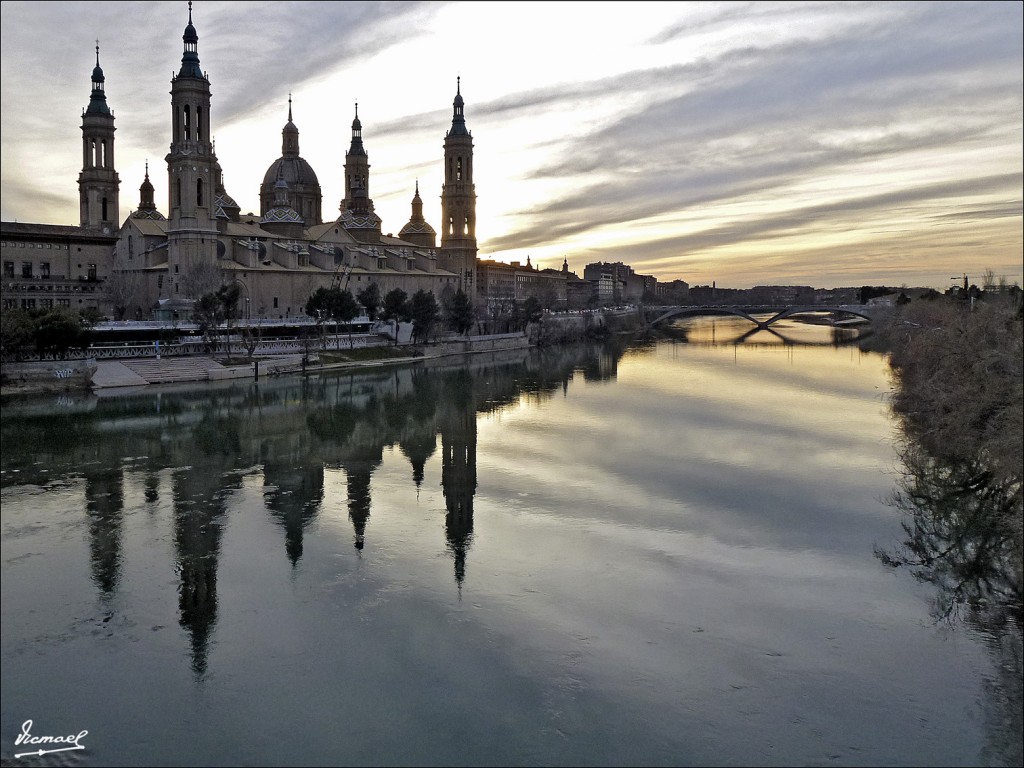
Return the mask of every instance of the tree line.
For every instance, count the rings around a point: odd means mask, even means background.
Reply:
[[[337,285],[317,288],[308,298],[304,308],[305,314],[314,319],[322,335],[325,322],[348,324],[364,313],[371,323],[379,320],[392,323],[394,342],[398,343],[399,323],[412,323],[412,343],[427,343],[440,326],[460,335],[467,335],[477,322],[477,313],[470,298],[462,289],[446,289],[438,300],[432,291],[420,289],[410,296],[400,287],[383,294],[376,283],[370,283],[356,294]],[[70,351],[88,349],[92,340],[91,328],[103,318],[95,307],[75,312],[66,307],[43,310],[10,309],[3,312],[0,333],[0,352],[5,360],[18,360],[33,352],[63,357]],[[241,287],[238,283],[222,284],[211,290],[216,281],[207,279],[193,306],[192,318],[198,326],[208,351],[216,351],[223,333],[230,339],[234,333],[234,322],[240,317]],[[544,312],[538,297],[530,296],[521,304],[513,303],[505,314],[504,325],[509,330],[521,330],[529,323],[538,321]],[[259,330],[246,323],[240,327],[241,343],[252,357],[258,340]],[[119,305],[115,314],[120,318],[125,314]]]
[[[64,306],[45,309],[6,309],[0,316],[0,356],[5,360],[19,360],[32,353],[63,358],[70,350],[86,350],[92,342],[92,327],[103,319],[98,310],[91,307],[77,312]]]

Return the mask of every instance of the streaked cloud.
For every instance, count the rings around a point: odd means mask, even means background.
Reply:
[[[627,14],[615,3],[195,3],[200,58],[211,79],[217,149],[229,190],[245,210],[258,210],[258,186],[266,168],[280,153],[280,133],[292,92],[303,155],[319,174],[327,214],[343,195],[342,173],[354,103],[358,100],[371,167],[371,192],[387,231],[398,231],[408,218],[413,186],[418,178],[428,220],[438,217],[443,136],[450,124],[455,76],[462,76],[468,126],[473,131],[481,256],[559,266],[564,255],[576,271],[595,259],[622,260],[659,278],[742,287],[771,281],[822,286],[890,282],[946,287],[951,274],[989,269],[1022,282],[1022,5],[1013,3],[631,3]],[[95,38],[100,36],[108,99],[117,116],[117,163],[122,181],[122,216],[134,207],[146,157],[159,203],[167,193],[162,161],[168,143],[169,81],[180,60],[186,3],[3,3],[2,66],[3,219],[76,223],[81,109],[87,104]]]

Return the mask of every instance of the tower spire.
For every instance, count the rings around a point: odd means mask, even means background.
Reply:
[[[168,267],[171,275],[199,264],[217,266],[217,238],[219,213],[224,207],[218,200],[217,189],[221,171],[211,139],[212,124],[210,82],[201,67],[198,52],[198,34],[193,23],[192,2],[188,2],[188,19],[182,36],[183,48],[180,71],[171,78],[171,143],[166,157],[168,177]],[[180,298],[197,298],[189,294],[194,287],[173,280],[170,296]]]
[[[105,79],[99,57],[99,41],[95,40],[95,65],[91,74],[91,91],[89,104],[82,114],[83,166],[78,179],[82,227],[102,231],[108,234],[117,228],[119,221],[119,179],[114,162],[114,116],[107,103],[105,91]]]
[[[299,157],[299,132],[293,121],[292,100],[291,94],[289,94],[288,105],[288,120],[282,131],[282,156],[287,157]]]
[[[452,126],[449,133],[453,135],[468,136],[469,134],[465,124],[464,107],[464,101],[461,95],[461,76],[457,76],[457,92],[453,102],[453,115]]]
[[[456,94],[453,101],[453,115],[451,128],[446,134],[444,143],[445,165],[445,177],[441,195],[442,220],[441,245],[438,266],[461,276],[463,289],[471,298],[475,297],[474,281],[477,250],[475,230],[475,211],[476,197],[473,179],[473,139],[465,124],[464,102],[461,92],[461,76],[457,76]]]
[[[189,0],[189,12],[188,23],[184,31],[182,40],[184,44],[181,68],[177,77],[187,77],[205,79],[201,69],[197,50],[198,36],[192,20],[192,2]]]
[[[96,40],[95,50],[96,60],[96,64],[91,75],[92,89],[89,104],[86,111],[87,114],[111,114],[106,102],[105,89],[105,77],[99,61],[99,41]]]

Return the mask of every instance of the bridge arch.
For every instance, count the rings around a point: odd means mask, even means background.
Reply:
[[[792,306],[780,309],[776,307],[734,306],[725,306],[709,305],[701,306],[662,308],[664,311],[648,324],[653,326],[674,318],[713,315],[729,315],[741,317],[764,329],[780,320],[802,314],[828,314],[834,316],[853,316],[871,323],[871,318],[862,312],[845,307],[816,305]],[[774,315],[767,320],[759,320],[753,317],[754,312],[760,314],[774,310]]]

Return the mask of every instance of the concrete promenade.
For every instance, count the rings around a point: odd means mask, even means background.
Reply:
[[[190,382],[213,382],[278,374],[367,368],[415,363],[432,358],[526,348],[533,345],[523,332],[465,339],[452,338],[430,344],[404,347],[408,354],[371,360],[356,360],[323,364],[314,352],[303,366],[303,354],[289,353],[258,357],[254,363],[226,366],[209,356],[194,356],[130,357],[115,359],[91,359],[86,362],[95,369],[79,371],[72,380],[73,366],[82,367],[83,361],[50,361],[46,363],[5,363],[1,395],[37,394],[83,388],[108,391],[120,388],[133,388],[151,385]],[[31,376],[25,374],[28,367],[42,368]]]

